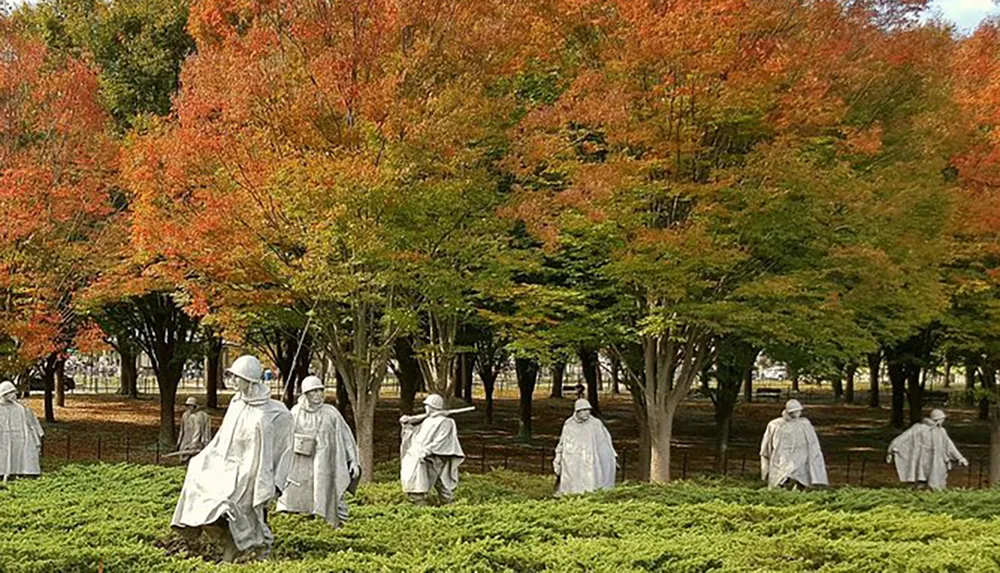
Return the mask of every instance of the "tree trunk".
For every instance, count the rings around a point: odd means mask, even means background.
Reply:
[[[670,463],[671,455],[672,426],[675,410],[669,409],[661,417],[650,425],[650,482],[655,483],[668,483],[671,479]]]
[[[462,383],[463,369],[463,363],[461,355],[456,355],[451,367],[453,371],[452,377],[454,392],[454,397],[457,399],[463,399],[464,384]]]
[[[888,366],[888,373],[892,389],[892,399],[891,422],[892,426],[901,430],[904,425],[904,409],[906,382],[906,369],[903,364],[895,361],[889,361]]]
[[[799,369],[796,367],[789,365],[789,373],[791,380],[791,391],[794,393],[798,393],[800,390]]]
[[[475,355],[467,353],[459,356],[463,367],[461,382],[464,388],[463,395],[466,403],[471,405],[473,402],[474,371]]]
[[[843,381],[840,376],[839,371],[836,376],[831,380],[831,385],[833,392],[834,400],[838,402],[843,399],[844,395],[844,388]]]
[[[156,376],[160,397],[160,426],[158,439],[161,447],[168,451],[175,446],[176,442],[175,412],[176,394],[183,371],[182,367],[163,368]]]
[[[138,352],[127,348],[123,345],[119,352],[121,362],[119,394],[133,398],[138,398]]]
[[[857,365],[853,363],[846,366],[846,386],[845,399],[848,404],[853,404],[855,401],[855,381],[857,369]]]
[[[990,365],[981,367],[981,384],[983,389],[995,393],[997,385],[997,379],[996,381],[997,371]],[[979,420],[987,420],[989,416],[990,400],[984,396],[980,401],[980,409]]]
[[[730,408],[717,411],[715,416],[716,426],[716,440],[715,471],[719,473],[725,473],[728,463],[728,448],[731,432],[733,414],[734,410]]]
[[[349,392],[339,371],[335,372],[336,384],[336,396],[337,406],[342,415],[346,420],[350,420],[354,419],[351,401],[349,396]]]
[[[65,359],[60,358],[56,361],[54,375],[56,405],[61,408],[65,408],[66,377],[65,372]]]
[[[223,341],[221,337],[214,337],[207,342],[207,349],[205,363],[206,408],[218,409],[218,392],[222,382],[222,357]]]
[[[515,363],[516,376],[519,389],[519,425],[518,438],[526,441],[532,438],[532,404],[533,394],[537,381],[540,366],[536,360],[528,358],[516,358]]]
[[[612,394],[618,395],[621,393],[620,386],[621,366],[619,357],[613,352],[611,352],[610,360],[612,384]]]
[[[873,408],[880,408],[880,402],[879,386],[880,378],[880,373],[882,358],[881,352],[876,352],[867,355],[867,359],[869,370],[870,391],[869,396],[869,406]]]
[[[494,420],[494,393],[496,378],[496,374],[492,372],[484,372],[481,372],[486,404],[486,418],[487,424],[492,425]]]
[[[951,373],[951,364],[950,359],[946,357],[944,362],[943,369],[943,388],[950,389],[951,385],[952,378]]]
[[[922,415],[923,399],[923,384],[921,380],[921,368],[910,368],[907,374],[907,394],[909,405],[909,411],[910,425],[917,424],[923,419]]]
[[[633,396],[633,407],[639,432],[638,447],[638,478],[642,481],[650,481],[651,441],[647,411],[642,392],[636,385],[629,385],[629,389]]]
[[[566,367],[567,367],[566,363],[560,361],[552,365],[551,372],[552,386],[550,396],[550,398],[562,398],[563,394],[562,389],[565,378]]]
[[[55,423],[53,403],[55,380],[55,368],[57,355],[53,353],[44,362],[42,368],[42,376],[44,391],[44,416],[47,423]]]
[[[398,367],[395,373],[400,385],[401,407],[401,414],[409,415],[413,413],[415,396],[421,385],[422,374],[419,363],[413,351],[411,339],[406,338],[398,338],[394,345],[394,353]]]
[[[356,401],[353,405],[355,414],[354,419],[360,462],[362,469],[361,481],[365,483],[369,482],[373,479],[374,469],[374,421],[377,396],[364,392],[359,392]]]
[[[744,400],[748,403],[752,403],[753,399],[753,380],[754,368],[752,367],[748,369],[744,377],[744,381],[743,385],[744,389]]]
[[[990,485],[995,487],[1000,481],[1000,403],[993,401],[990,406],[990,472],[989,476],[990,480]]]
[[[591,405],[592,409],[592,415],[599,417],[601,416],[599,404],[599,373],[600,367],[598,350],[589,348],[580,348],[578,352],[582,367],[583,374],[586,381],[587,391],[587,398]]]

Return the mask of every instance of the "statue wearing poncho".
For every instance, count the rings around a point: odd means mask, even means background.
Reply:
[[[958,450],[943,427],[945,416],[943,411],[936,409],[931,412],[930,418],[914,425],[892,441],[889,447],[887,459],[890,463],[894,461],[900,481],[928,487],[933,490],[942,490],[946,488],[947,474],[955,462],[966,467],[968,463]]]
[[[553,468],[558,477],[555,495],[574,494],[612,488],[615,483],[617,457],[609,432],[601,421],[591,416],[591,404],[585,399],[578,399],[574,406],[574,415],[564,423],[553,461]]]
[[[320,516],[336,528],[347,520],[348,508],[344,495],[347,490],[353,490],[361,473],[357,445],[349,427],[340,413],[334,406],[324,403],[324,386],[318,377],[308,376],[302,383],[302,395],[291,413],[294,420],[293,455],[288,484],[277,504],[278,511]]]
[[[221,537],[226,561],[235,559],[239,553],[251,548],[263,547],[267,553],[273,542],[273,536],[266,522],[265,508],[286,485],[291,458],[292,416],[283,404],[270,398],[269,388],[260,382],[262,371],[259,361],[250,355],[239,358],[228,371],[236,377],[239,391],[232,398],[218,433],[208,446],[191,460],[171,525],[190,535],[197,535],[202,528],[212,535]]]
[[[400,476],[402,488],[414,503],[421,505],[426,504],[426,495],[433,486],[437,489],[441,502],[445,504],[452,502],[459,478],[459,466],[464,460],[465,456],[457,437],[457,428],[453,419],[449,418],[444,410],[444,400],[440,395],[432,394],[424,402],[426,412],[424,416],[405,416],[400,419],[402,425],[401,438],[401,465]]]
[[[797,400],[789,400],[781,417],[771,421],[768,425],[763,438],[760,451],[762,479],[768,482],[769,487],[783,487],[796,488],[800,486],[810,487],[818,485],[828,485],[827,472],[817,436],[810,422],[801,416],[802,406]]]
[[[0,474],[5,482],[10,476],[40,476],[40,458],[41,440],[44,433],[33,411],[16,400],[17,394],[15,386],[10,381],[0,382]]]
[[[181,461],[185,462],[202,450],[211,440],[211,421],[208,413],[199,408],[195,398],[191,397],[185,402],[186,409],[182,416],[181,423],[181,428],[177,443]]]

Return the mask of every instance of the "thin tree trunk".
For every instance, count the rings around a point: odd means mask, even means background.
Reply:
[[[943,388],[950,389],[952,380],[951,365],[950,359],[946,357],[944,362],[943,369]]]
[[[790,365],[789,368],[789,372],[791,380],[791,390],[794,394],[800,392],[800,377],[798,368]]]
[[[343,379],[339,371],[335,371],[336,385],[336,394],[337,406],[340,411],[342,416],[347,420],[351,420],[354,419],[351,401],[349,397],[349,392]]]
[[[910,425],[919,423],[922,419],[923,397],[923,384],[921,380],[921,369],[918,367],[910,367],[907,377],[907,394],[909,405],[909,411]]]
[[[552,365],[551,372],[552,386],[550,396],[550,398],[563,398],[563,393],[562,389],[565,377],[566,367],[566,363],[560,361]]]
[[[55,421],[53,402],[55,380],[54,382],[56,354],[51,354],[44,362],[42,369],[42,375],[44,391],[44,415],[47,423],[54,423]]]
[[[588,348],[580,348],[578,352],[582,367],[583,375],[585,379],[587,388],[587,398],[591,405],[593,415],[597,417],[601,417],[599,402],[599,355],[597,350]]]
[[[492,425],[494,420],[494,393],[496,378],[496,374],[492,372],[481,372],[482,381],[483,381],[486,406],[486,418],[487,424]]]
[[[354,420],[362,472],[361,481],[365,483],[369,482],[373,479],[374,471],[374,420],[377,397],[364,392],[358,392],[357,402],[353,404],[355,413]]]
[[[159,440],[161,448],[168,450],[174,446],[176,437],[175,414],[176,393],[182,374],[182,368],[175,367],[166,369],[156,374],[160,397],[160,419]]]
[[[981,385],[984,390],[995,392],[997,384],[996,377],[996,370],[991,366],[983,366],[981,369]],[[980,420],[988,420],[989,416],[990,400],[984,396],[980,401],[979,408],[980,406]]]
[[[133,398],[138,398],[138,352],[133,351],[123,347],[119,352],[121,364],[120,375],[120,383],[119,394]]]
[[[869,394],[869,406],[873,408],[880,408],[880,395],[879,391],[880,373],[882,358],[881,352],[876,352],[867,355],[867,359],[869,370],[870,393]]]
[[[995,487],[1000,481],[1000,403],[994,400],[990,406],[990,475],[990,485]]]
[[[621,369],[620,358],[613,352],[611,352],[610,360],[611,364],[612,393],[618,396],[621,392],[620,385]]]
[[[421,385],[422,375],[419,363],[413,352],[411,340],[404,338],[400,338],[395,341],[394,348],[394,353],[398,367],[396,374],[400,384],[401,408],[401,414],[409,415],[413,413],[415,396]]]
[[[846,368],[846,386],[845,399],[848,404],[853,404],[855,401],[855,383],[857,368],[857,364],[851,363]]]
[[[888,366],[888,372],[892,390],[892,399],[891,422],[892,426],[901,430],[904,425],[904,410],[906,382],[906,368],[901,364],[894,361],[889,361]]]
[[[466,403],[471,405],[473,401],[474,369],[475,356],[470,353],[462,354],[460,358],[463,365],[463,369],[461,381],[464,388],[463,395]]]
[[[65,372],[65,359],[59,358],[55,364],[54,380],[55,384],[55,393],[56,405],[61,408],[65,408],[66,377]]]
[[[748,369],[744,377],[743,385],[744,391],[744,400],[748,403],[752,403],[753,399],[753,380],[754,368],[752,367]]]
[[[206,364],[205,367],[206,407],[214,409],[218,408],[218,392],[222,382],[222,357],[223,341],[221,337],[214,337],[207,342]]]
[[[633,395],[633,407],[639,432],[638,447],[638,463],[639,479],[642,481],[649,481],[650,477],[651,445],[651,440],[646,406],[642,397],[642,390],[637,388],[633,389],[630,384],[630,390]]]
[[[518,438],[522,440],[530,440],[532,436],[532,405],[533,393],[538,379],[539,366],[537,360],[526,358],[516,358],[515,363],[516,376],[519,389],[519,427]]]

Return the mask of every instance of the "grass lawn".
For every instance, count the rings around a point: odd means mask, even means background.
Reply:
[[[376,483],[362,487],[352,505],[351,521],[338,531],[319,520],[275,514],[271,521],[277,541],[269,562],[223,566],[204,556],[177,551],[168,523],[184,476],[182,468],[124,464],[82,465],[69,464],[36,480],[17,481],[0,488],[0,572],[130,571],[648,571],[1000,571],[1000,492],[990,490],[919,493],[901,489],[840,488],[810,493],[769,492],[753,482],[723,481],[678,482],[665,487],[627,484],[608,492],[569,499],[551,499],[552,478],[501,471],[463,477],[454,506],[419,509],[406,503],[390,466],[381,468]]]

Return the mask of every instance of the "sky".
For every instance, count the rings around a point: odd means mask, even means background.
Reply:
[[[1000,14],[1000,7],[993,4],[993,0],[932,0],[932,10],[938,11],[946,19],[956,23],[959,29],[964,32],[972,31],[981,20],[989,15]]]

